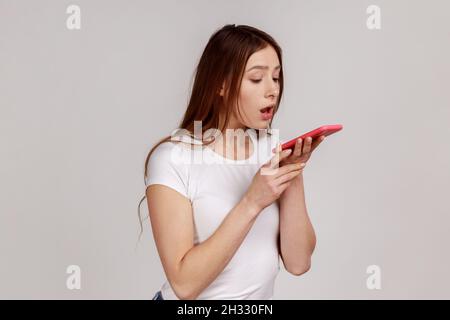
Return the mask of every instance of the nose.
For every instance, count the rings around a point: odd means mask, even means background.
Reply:
[[[272,97],[277,98],[279,94],[279,85],[277,82],[273,81],[269,81],[269,83],[266,90],[266,97]]]

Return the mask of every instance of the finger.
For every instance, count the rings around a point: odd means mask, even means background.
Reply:
[[[272,153],[275,153],[281,150],[282,149],[282,145],[280,142],[276,144],[276,146],[272,149]]]
[[[278,173],[279,167],[279,163],[284,159],[290,155],[292,151],[291,149],[289,149],[282,151],[278,152],[266,163],[262,166],[261,170],[261,174],[264,175],[273,175]]]
[[[320,138],[314,140],[314,142],[313,142],[311,151],[315,151],[313,150],[321,143],[325,140],[325,136],[323,135],[321,136],[320,137]]]
[[[309,153],[311,151],[312,139],[313,141],[312,137],[307,137],[304,144],[303,149],[303,153]]]
[[[264,175],[269,175],[277,177],[281,174],[285,173],[290,170],[292,170],[292,166],[296,164],[291,165],[287,165],[280,167],[279,164],[282,160],[289,156],[292,152],[291,148],[277,153],[272,159],[266,163],[261,167],[261,174]]]
[[[295,149],[293,153],[294,156],[296,157],[300,157],[302,153],[302,144],[303,140],[300,138],[299,138],[296,143],[295,145]]]
[[[291,180],[296,177],[301,173],[303,169],[297,169],[295,170],[290,172],[279,177],[275,179],[275,183],[279,185],[280,185],[286,182]]]
[[[274,173],[274,179],[278,179],[280,177],[290,173],[291,172],[299,170],[303,168],[306,164],[302,163],[293,163],[295,164],[291,164],[285,165],[278,169],[278,171]],[[274,168],[273,170],[275,170]]]
[[[280,162],[284,159],[288,157],[292,153],[292,149],[281,150],[281,145],[280,143],[278,148],[277,146],[277,150],[278,150],[275,155],[271,158],[270,163],[270,168],[274,168],[278,167]]]

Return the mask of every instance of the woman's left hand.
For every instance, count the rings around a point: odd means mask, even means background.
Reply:
[[[301,138],[297,140],[293,151],[290,156],[284,159],[280,162],[280,166],[283,166],[289,164],[304,163],[305,167],[312,153],[323,140],[324,142],[325,136],[323,135],[313,140],[311,137],[307,137],[303,142]]]

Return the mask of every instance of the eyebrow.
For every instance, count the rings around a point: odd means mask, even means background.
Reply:
[[[247,70],[246,72],[248,72],[254,69],[262,69],[266,70],[270,68],[268,66],[264,66],[258,65],[256,66],[254,66]],[[275,70],[280,69],[281,67],[279,64],[276,68],[275,66]]]

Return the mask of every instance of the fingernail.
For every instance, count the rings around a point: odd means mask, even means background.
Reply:
[[[284,153],[288,154],[292,152],[292,150],[290,149],[288,149],[284,151],[286,152]]]
[[[303,167],[307,164],[304,163],[300,163],[302,164],[299,166]]]

